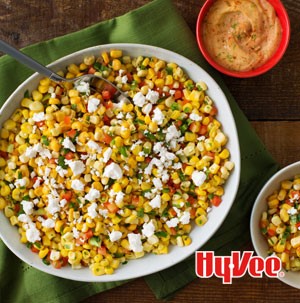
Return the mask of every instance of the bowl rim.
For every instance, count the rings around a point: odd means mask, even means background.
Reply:
[[[242,72],[230,70],[219,64],[214,60],[205,48],[202,36],[201,30],[201,26],[204,19],[208,11],[211,6],[216,0],[206,0],[199,12],[196,24],[196,33],[197,43],[200,50],[203,56],[207,61],[210,65],[220,72],[226,75],[238,78],[248,78],[257,76],[261,75],[265,73],[277,65],[284,55],[288,47],[290,39],[291,32],[290,25],[290,20],[287,12],[284,6],[280,0],[266,0],[274,7],[276,14],[280,21],[282,29],[282,37],[279,45],[275,53],[262,65],[253,70]]]
[[[295,176],[300,170],[300,161],[297,161],[286,166],[277,171],[272,177],[271,176],[260,191],[254,203],[251,214],[250,219],[250,229],[251,241],[255,251],[258,256],[265,258],[268,256],[267,251],[267,242],[264,238],[262,234],[260,233],[259,220],[263,209],[267,209],[266,199],[274,190],[280,186],[280,182],[289,177]],[[279,280],[286,284],[296,288],[300,289],[300,273],[298,272],[286,271],[282,269],[278,277]],[[294,281],[296,277],[299,281]],[[262,246],[266,246],[265,250]],[[277,186],[274,186],[276,182]]]
[[[151,54],[155,53],[158,57],[162,57],[163,61],[169,58],[184,60],[187,65],[182,67],[194,73],[194,76],[190,75],[191,78],[195,77],[195,72],[196,69],[200,77],[206,77],[207,81],[212,85],[221,99],[224,100],[224,112],[227,112],[229,116],[223,117],[222,123],[227,122],[230,116],[229,123],[233,127],[231,137],[232,147],[234,149],[234,157],[235,167],[231,177],[228,181],[232,186],[231,193],[228,197],[228,205],[222,204],[217,208],[212,211],[222,215],[221,219],[216,224],[215,220],[209,220],[206,229],[212,230],[212,233],[202,232],[201,244],[197,241],[192,241],[191,246],[184,247],[180,248],[181,252],[177,252],[178,257],[174,257],[171,253],[164,255],[160,255],[160,266],[159,270],[163,270],[180,262],[192,254],[210,240],[226,218],[231,208],[236,197],[240,180],[241,161],[240,152],[240,147],[238,137],[237,128],[227,97],[214,78],[207,73],[203,68],[189,59],[175,52],[162,48],[150,45],[131,43],[114,43],[108,44],[98,45],[77,51],[56,60],[47,66],[56,69],[62,66],[65,66],[66,62],[74,63],[74,60],[79,60],[77,56],[84,56],[84,54],[99,54],[100,51],[111,49],[120,48],[129,53],[133,50],[138,51],[142,51],[145,56],[151,51]],[[78,271],[70,269],[62,270],[58,270],[43,266],[35,261],[30,262],[31,258],[27,258],[26,252],[18,251],[13,249],[7,235],[3,236],[2,230],[0,236],[8,248],[23,261],[32,266],[49,274],[67,279],[85,282],[105,282],[120,281],[144,276],[158,271],[156,264],[148,265],[152,259],[148,256],[140,259],[132,260],[137,264],[136,271],[128,274],[123,273],[103,276],[93,276],[91,272],[88,277],[84,277],[78,275]],[[0,123],[5,117],[1,114],[8,104],[12,104],[17,93],[23,93],[22,88],[28,88],[28,85],[32,82],[36,85],[43,76],[35,73],[20,84],[5,102],[0,111]],[[140,260],[147,264],[147,271],[141,269]],[[0,213],[0,222],[2,217],[3,213]],[[131,261],[125,266],[130,266]]]

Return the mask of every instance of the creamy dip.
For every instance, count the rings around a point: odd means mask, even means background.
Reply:
[[[281,25],[274,9],[268,1],[264,0],[216,0],[209,10],[204,20],[202,35],[206,49],[217,63],[231,70],[238,71],[249,71],[262,65],[274,54],[278,47],[281,39],[282,31]]]

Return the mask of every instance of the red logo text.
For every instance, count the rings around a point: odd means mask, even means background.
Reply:
[[[270,256],[266,258],[263,258],[259,256],[253,256],[253,251],[246,251],[242,253],[238,251],[232,251],[230,256],[215,256],[213,251],[196,251],[196,273],[199,278],[208,278],[214,275],[217,277],[222,278],[223,284],[232,284],[232,278],[239,278],[243,276],[248,272],[251,277],[258,278],[262,277],[263,273],[268,277],[275,278],[279,276],[282,267],[281,260],[276,256]]]

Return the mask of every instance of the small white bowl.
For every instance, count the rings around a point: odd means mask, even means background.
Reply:
[[[288,179],[292,179],[295,175],[300,174],[300,161],[292,164],[284,168],[279,171],[273,176],[268,181],[261,190],[257,198],[253,207],[250,222],[250,229],[252,241],[255,250],[258,255],[264,258],[268,257],[268,246],[267,241],[262,234],[260,228],[259,224],[261,217],[262,213],[267,210],[267,204],[266,200],[274,191],[279,189],[281,182]],[[282,274],[278,278],[283,282],[293,287],[300,289],[300,272],[293,272],[291,271],[287,272],[282,269]]]

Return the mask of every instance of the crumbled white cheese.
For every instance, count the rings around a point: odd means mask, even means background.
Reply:
[[[102,149],[101,148],[95,141],[91,140],[90,139],[87,143],[87,146],[91,149],[96,151],[100,153]]]
[[[44,162],[42,158],[41,157],[37,157],[35,160],[35,162],[39,167],[40,165],[40,167],[44,165]]]
[[[74,176],[80,175],[80,174],[84,172],[85,168],[85,166],[83,162],[79,160],[73,161],[69,160],[65,160],[65,163],[68,164],[72,171]]]
[[[100,100],[96,98],[92,98],[88,100],[88,104],[87,109],[89,113],[95,112],[97,110],[100,103]]]
[[[32,119],[33,121],[38,122],[44,121],[46,119],[45,114],[44,112],[40,112],[38,113],[34,113]]]
[[[55,198],[52,194],[49,194],[48,197],[48,203],[47,210],[51,215],[55,214],[55,213],[60,211],[59,198]]]
[[[163,122],[165,117],[161,110],[160,110],[157,106],[153,112],[154,114],[152,118],[152,121],[157,122],[158,125],[161,125]]]
[[[91,156],[88,154],[81,154],[80,157],[81,160],[86,160]]]
[[[160,152],[163,147],[163,146],[162,142],[155,142],[153,147],[153,151],[157,154],[160,153]]]
[[[59,206],[63,208],[67,203],[68,201],[66,199],[62,199],[61,201],[60,199]]]
[[[169,228],[174,227],[176,227],[178,225],[179,221],[179,219],[177,218],[173,218],[167,221],[166,222],[166,223]]]
[[[296,208],[293,207],[291,208],[287,211],[289,213],[287,214],[294,215],[298,213],[298,212]]]
[[[183,224],[189,224],[190,220],[190,212],[188,211],[184,211],[182,215],[180,216],[179,221]]]
[[[139,234],[130,233],[128,234],[129,248],[134,252],[142,252],[143,250],[143,248],[141,239],[141,235]]]
[[[57,173],[62,177],[63,177],[69,172],[67,170],[62,168],[61,166],[57,165],[55,169],[56,169]]]
[[[172,167],[173,169],[178,170],[182,168],[182,163],[178,162],[179,163],[174,163]]]
[[[90,89],[89,82],[81,81],[76,81],[74,84],[75,89],[80,92],[83,93],[84,93],[88,95],[90,94]]]
[[[42,226],[46,228],[54,228],[55,226],[55,222],[53,219],[49,218],[46,218],[48,219],[42,221]]]
[[[84,183],[79,180],[75,179],[76,180],[72,180],[71,183],[71,188],[78,191],[83,191],[84,189]]]
[[[91,218],[96,218],[98,216],[97,207],[98,207],[97,203],[94,202],[87,208],[88,214]]]
[[[116,201],[115,199],[116,204],[118,204],[122,202],[125,195],[122,191],[119,191],[116,195]]]
[[[143,107],[145,105],[146,101],[146,99],[144,95],[140,92],[138,92],[138,94],[137,92],[133,98],[133,101],[135,105],[139,107]]]
[[[49,176],[51,172],[51,168],[49,167],[45,167],[44,173],[44,177],[47,177],[45,178],[49,177]]]
[[[146,99],[150,101],[153,104],[157,103],[157,102],[159,99],[159,93],[156,91],[150,90],[149,88],[147,95],[146,94]]]
[[[108,214],[108,210],[106,209],[100,209],[99,212],[99,214],[105,218],[107,218]]]
[[[109,232],[109,238],[111,242],[114,242],[119,240],[119,238],[120,240],[122,236],[122,232],[113,230],[110,234]]]
[[[106,163],[108,162],[112,154],[112,149],[113,148],[109,147],[104,151],[103,156],[103,162]]]
[[[68,137],[64,138],[64,139],[62,143],[62,146],[67,149],[69,149],[74,152],[76,152],[76,148],[75,146],[69,137]]]
[[[27,148],[24,155],[29,158],[35,158],[37,155],[37,150],[33,147],[35,146],[31,146],[27,147]]]
[[[191,113],[189,117],[191,120],[196,121],[201,121],[202,119],[203,118],[199,115],[194,113]]]
[[[14,183],[15,187],[25,187],[26,185],[26,179],[24,178],[20,178],[22,179],[17,179]]]
[[[152,237],[150,236],[154,235],[155,229],[155,227],[152,221],[151,221],[148,223],[145,222],[143,225],[142,232],[143,235],[147,237]]]
[[[121,82],[124,84],[126,84],[128,80],[128,76],[126,75],[125,75],[121,77]]]
[[[160,195],[156,195],[149,203],[149,205],[153,208],[160,208],[161,206],[161,197]]]
[[[111,178],[117,180],[121,178],[122,178],[123,174],[121,167],[117,164],[112,162],[112,163],[105,167],[103,175],[105,177]]]
[[[76,240],[77,239],[80,237],[80,233],[79,232],[76,228],[77,227],[73,227],[72,230],[73,236]]]
[[[20,214],[18,217],[18,221],[20,222],[27,223],[31,222],[31,220],[30,216],[29,216],[25,214]]]
[[[178,139],[181,135],[181,132],[177,130],[176,126],[174,125],[172,125],[168,127],[167,130],[166,134],[166,138],[165,138],[167,142],[168,142],[174,139]]]
[[[192,176],[191,176],[193,181],[196,186],[201,186],[204,182],[206,179],[206,174],[202,171],[195,171],[197,170],[193,171]]]
[[[29,201],[27,201],[23,200],[22,202],[21,200],[21,204],[26,215],[31,215],[33,212],[34,206],[33,202]]]
[[[149,115],[151,111],[153,106],[152,105],[151,103],[147,103],[143,108],[142,111],[145,115]]]
[[[91,188],[87,194],[86,194],[84,198],[89,201],[93,201],[99,198],[100,196],[100,191],[94,188]]]
[[[152,182],[153,182],[154,187],[158,190],[162,190],[163,186],[163,185],[160,179],[158,178],[153,178]]]
[[[27,230],[26,231],[26,237],[29,242],[34,243],[41,240],[40,233],[38,229],[37,229],[35,224],[33,223],[29,223],[29,226]]]

